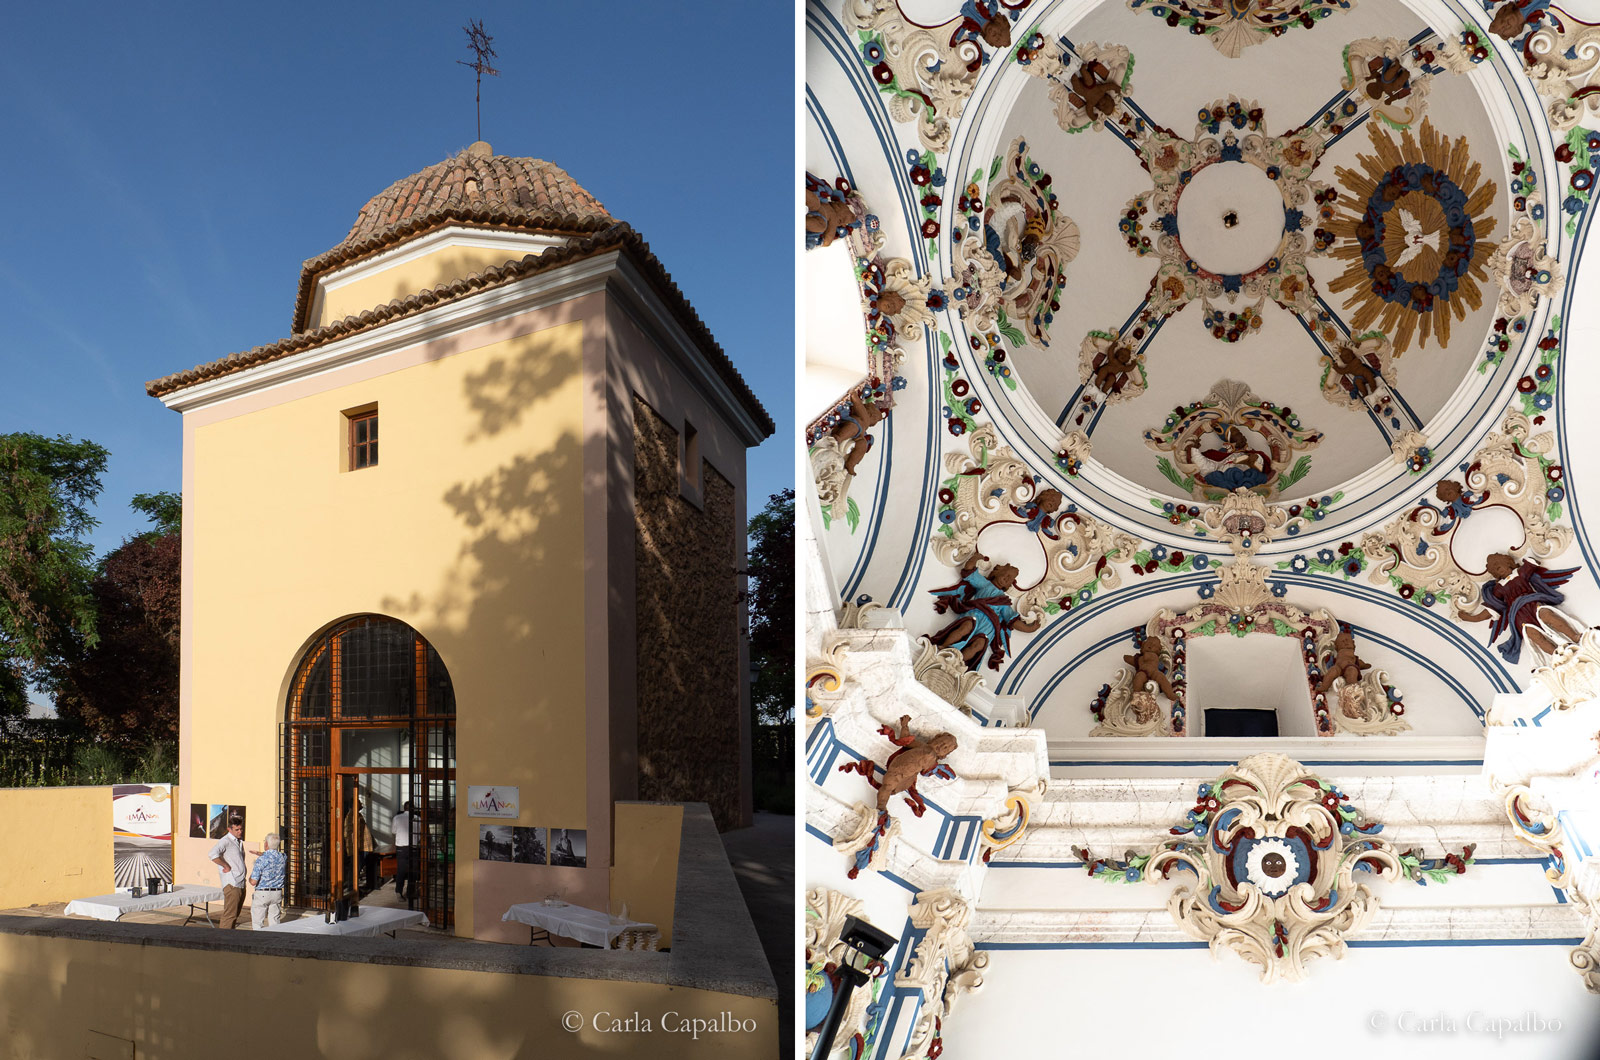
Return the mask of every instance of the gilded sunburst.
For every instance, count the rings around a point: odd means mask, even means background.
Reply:
[[[1415,332],[1424,348],[1432,335],[1441,346],[1448,344],[1452,315],[1457,321],[1482,305],[1487,261],[1495,247],[1489,240],[1497,221],[1487,213],[1498,191],[1494,181],[1481,180],[1481,165],[1470,160],[1465,136],[1453,142],[1424,119],[1418,140],[1406,129],[1399,140],[1375,122],[1368,125],[1375,154],[1359,154],[1360,170],[1338,167],[1343,212],[1328,226],[1338,240],[1330,253],[1348,262],[1343,273],[1328,286],[1332,292],[1350,291],[1345,308],[1356,307],[1350,328],[1359,333],[1375,326],[1391,338],[1396,356],[1408,349]]]

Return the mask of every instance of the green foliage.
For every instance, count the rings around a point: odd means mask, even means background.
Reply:
[[[103,446],[65,436],[51,438],[29,433],[0,434],[0,716],[26,714],[28,686],[48,690],[50,669],[96,643],[95,610],[91,593],[92,549],[84,537],[97,524],[88,511],[99,491],[109,452]]]
[[[1277,488],[1280,493],[1286,491],[1301,479],[1309,472],[1311,465],[1311,457],[1303,454],[1290,471],[1286,473],[1280,473],[1277,482]]]
[[[750,520],[748,573],[753,584],[750,595],[750,664],[757,674],[752,691],[752,705],[758,723],[787,723],[792,717],[795,686],[794,635],[795,568],[794,559],[794,489],[787,489],[771,495],[764,509]]]
[[[155,493],[138,493],[131,498],[130,507],[146,515],[155,524],[155,528],[146,534],[158,536],[175,535],[181,533],[182,509],[182,501],[181,494],[164,491]]]
[[[106,744],[90,743],[79,746],[74,755],[73,766],[76,783],[89,786],[107,785],[120,782],[123,776],[125,764],[121,756]]]
[[[1160,457],[1156,468],[1181,491],[1186,495],[1191,494],[1195,480],[1192,475],[1181,475],[1167,457]]]

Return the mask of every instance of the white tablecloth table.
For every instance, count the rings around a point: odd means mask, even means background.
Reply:
[[[601,948],[609,948],[613,940],[626,931],[652,932],[657,930],[656,925],[627,919],[564,902],[549,904],[543,901],[512,905],[502,917],[502,921],[517,921],[548,932],[566,937]]]
[[[401,928],[427,926],[428,918],[424,912],[392,908],[362,906],[359,917],[327,923],[322,912],[308,914],[296,920],[275,925],[265,925],[261,930],[278,932],[353,937],[373,937],[385,933],[392,935]]]
[[[114,922],[127,913],[148,911],[185,905],[190,906],[190,920],[197,905],[203,910],[206,920],[210,922],[208,902],[223,900],[223,888],[183,883],[157,895],[145,895],[136,898],[129,894],[119,893],[72,900],[65,907],[66,915],[81,915]]]

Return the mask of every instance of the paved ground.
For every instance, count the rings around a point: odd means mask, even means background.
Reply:
[[[797,924],[794,894],[795,817],[757,812],[753,827],[724,833],[722,839],[774,975],[779,993],[780,1040],[783,1044],[782,1057],[792,1057],[794,992],[796,967]]]

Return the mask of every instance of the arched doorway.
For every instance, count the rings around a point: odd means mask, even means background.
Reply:
[[[419,907],[435,927],[453,927],[455,768],[455,703],[451,679],[436,651],[408,624],[374,614],[342,621],[319,635],[301,656],[288,690],[283,738],[283,842],[289,862],[287,903],[324,910],[359,888],[360,857],[354,848],[356,799],[365,802],[367,824],[379,842],[390,840],[390,819],[405,801],[413,802],[418,816],[416,863]]]

